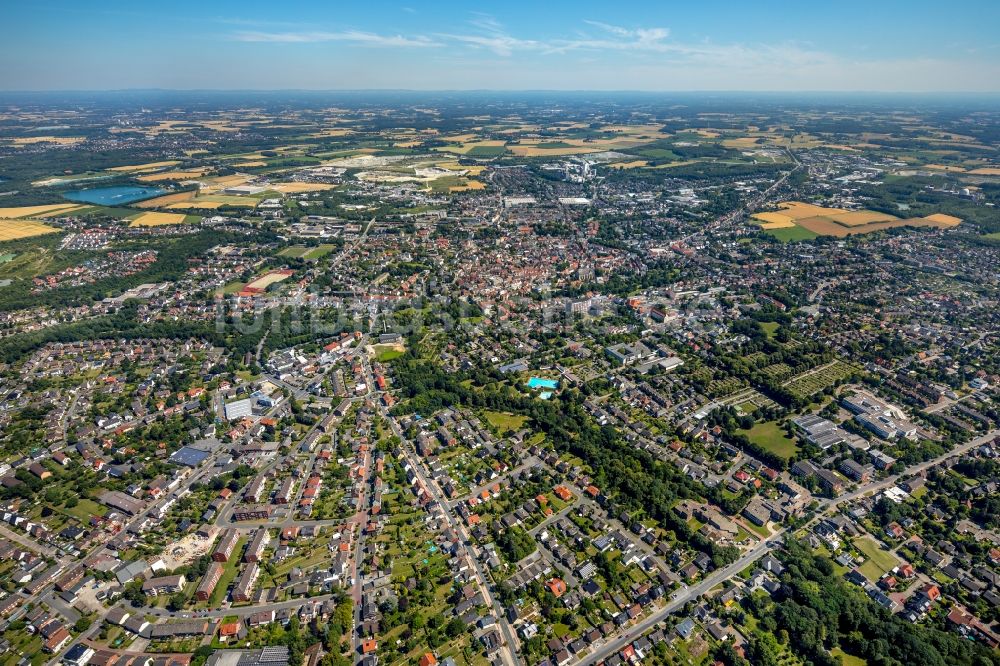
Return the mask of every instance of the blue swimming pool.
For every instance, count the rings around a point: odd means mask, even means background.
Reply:
[[[547,379],[536,377],[531,377],[527,383],[528,388],[537,388],[554,389],[558,388],[559,383],[557,380]]]

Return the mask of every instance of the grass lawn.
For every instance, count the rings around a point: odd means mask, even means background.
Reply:
[[[854,546],[868,559],[859,568],[862,573],[872,581],[876,581],[885,573],[900,564],[893,554],[883,550],[871,539],[862,537],[853,542]]]
[[[405,352],[391,345],[375,345],[376,361],[383,363],[393,360],[402,356]]]
[[[223,564],[223,572],[211,596],[207,603],[207,607],[212,608],[218,608],[226,596],[228,588],[238,574],[241,555],[248,539],[244,537],[239,539],[228,561]]]
[[[831,650],[831,655],[835,657],[840,657],[843,666],[867,666],[867,661],[861,658],[845,653],[840,647]]]
[[[315,260],[323,257],[331,253],[335,246],[328,244],[322,244],[318,246],[311,248],[301,256],[307,260]]]
[[[738,432],[747,436],[750,441],[783,458],[789,458],[798,450],[795,441],[786,436],[783,429],[774,420],[756,424],[749,430],[739,430]]]
[[[486,411],[484,415],[487,421],[492,425],[500,432],[501,436],[508,432],[515,431],[521,428],[527,420],[527,417],[500,412],[490,411]]]
[[[760,325],[766,334],[768,338],[771,338],[779,327],[779,324],[776,322],[761,322]]]
[[[222,288],[222,293],[227,295],[239,292],[245,285],[245,283],[238,281],[233,282],[229,283]]]
[[[309,251],[308,247],[300,245],[286,247],[278,253],[278,256],[296,258],[301,258]]]
[[[81,498],[75,507],[64,509],[66,513],[70,514],[85,523],[89,523],[89,519],[93,516],[102,516],[106,513],[105,509],[92,500],[85,498]]]
[[[811,240],[819,235],[812,231],[802,227],[796,226],[792,227],[768,230],[765,233],[769,234],[777,240],[785,243],[806,240]]]

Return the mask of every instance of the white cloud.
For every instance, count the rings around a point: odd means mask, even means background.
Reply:
[[[369,46],[384,47],[414,47],[421,48],[442,46],[442,44],[424,36],[382,35],[376,33],[354,30],[337,32],[312,31],[302,32],[289,31],[281,32],[243,31],[235,33],[232,37],[235,41],[269,43],[301,43],[346,42]]]

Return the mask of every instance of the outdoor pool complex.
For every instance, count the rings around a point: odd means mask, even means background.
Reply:
[[[537,377],[532,377],[528,380],[527,385],[530,388],[537,388],[554,389],[558,388],[559,382],[556,380],[539,378]]]

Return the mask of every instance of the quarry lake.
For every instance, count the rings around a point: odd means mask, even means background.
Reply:
[[[117,186],[112,187],[85,189],[68,191],[63,193],[64,198],[74,201],[108,206],[123,205],[162,194],[166,191],[157,187],[134,186]]]

